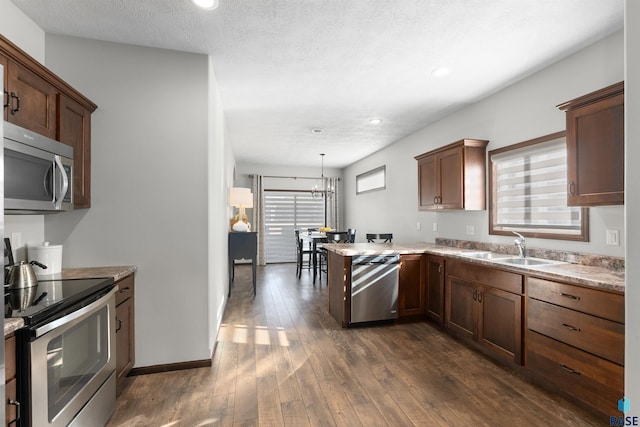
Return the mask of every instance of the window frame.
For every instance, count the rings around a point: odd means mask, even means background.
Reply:
[[[364,194],[375,191],[380,191],[386,189],[386,164],[381,166],[373,169],[363,173],[356,176],[355,183],[356,195]],[[379,173],[382,172],[383,182],[382,186],[374,187],[369,188],[365,190],[359,190],[359,182],[363,179]]]
[[[529,228],[510,227],[507,229],[496,225],[497,215],[497,200],[495,180],[495,167],[493,156],[543,143],[567,136],[565,130],[547,135],[489,151],[489,165],[489,235],[513,235],[513,230],[526,237],[537,238],[589,242],[589,210],[586,206],[581,208],[580,234],[556,233],[551,233],[539,231]]]

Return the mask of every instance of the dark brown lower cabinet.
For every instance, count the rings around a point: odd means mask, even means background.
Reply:
[[[422,254],[414,254],[410,255],[400,255],[400,262],[398,300],[398,314],[399,318],[411,316],[424,315],[425,311],[425,301],[426,255]]]
[[[116,384],[117,394],[120,394],[124,388],[124,379],[133,367],[135,360],[134,310],[134,275],[130,275],[116,282],[119,288],[116,294]]]
[[[621,414],[617,409],[617,401],[624,396],[624,350],[625,346],[624,295],[606,291],[532,277],[527,277],[527,303],[526,368],[541,385],[552,388],[581,402],[607,416]]]
[[[444,302],[445,280],[445,260],[443,256],[427,255],[426,276],[426,313],[428,317],[440,324],[444,324]]]
[[[16,374],[17,370],[16,357],[16,342],[15,335],[11,334],[5,338],[5,420],[5,426],[15,425],[17,418],[17,410],[18,406],[17,397],[17,386]]]
[[[515,274],[469,264],[453,260],[448,268],[445,290],[445,325],[452,333],[478,344],[501,358],[517,363],[522,365],[522,276]],[[520,289],[520,294],[496,288],[497,286],[516,290]],[[490,286],[485,283],[490,283],[495,286]]]

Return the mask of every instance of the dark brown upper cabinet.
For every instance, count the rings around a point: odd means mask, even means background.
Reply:
[[[418,163],[418,190],[419,210],[423,211],[460,210],[486,210],[486,148],[489,141],[474,139],[463,139],[461,140],[415,157]]]
[[[567,171],[568,206],[624,205],[624,81],[556,106],[566,112]]]
[[[8,40],[0,35],[0,63],[5,69],[3,116],[4,120],[74,147],[74,208],[89,208],[91,200],[91,114],[97,108],[95,104],[30,56]]]

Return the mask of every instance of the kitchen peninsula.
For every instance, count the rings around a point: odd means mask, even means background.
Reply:
[[[595,256],[549,251],[529,250],[534,257],[522,258],[512,253],[500,253],[486,250],[487,245],[463,243],[462,247],[427,243],[383,243],[325,244],[329,253],[328,268],[329,312],[343,328],[351,325],[351,260],[355,256],[400,255],[398,289],[398,320],[422,320],[428,318],[472,347],[509,366],[520,370],[533,381],[560,393],[603,414],[614,413],[617,401],[624,392],[624,273],[619,266],[623,260],[607,260],[599,266],[579,264],[578,260],[595,261]]]

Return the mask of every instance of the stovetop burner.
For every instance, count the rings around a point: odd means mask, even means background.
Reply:
[[[35,300],[33,305],[22,311],[5,309],[5,317],[12,318],[23,318],[26,326],[34,325],[44,320],[64,314],[77,309],[93,301],[95,295],[101,295],[115,286],[112,278],[101,278],[99,279],[79,279],[38,281],[38,285]]]

